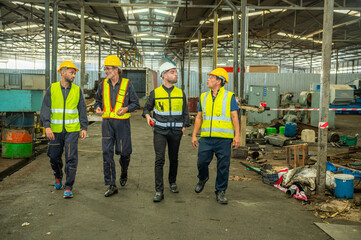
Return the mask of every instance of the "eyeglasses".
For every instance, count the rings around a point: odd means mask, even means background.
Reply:
[[[115,68],[111,67],[104,67],[104,71],[109,70],[107,71],[112,70]]]

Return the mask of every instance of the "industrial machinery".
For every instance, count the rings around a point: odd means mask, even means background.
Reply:
[[[280,86],[262,86],[250,85],[249,89],[247,97],[248,97],[248,105],[258,106],[262,103],[267,103],[267,107],[272,108],[278,108],[280,99]],[[251,111],[248,115],[248,123],[270,123],[274,119],[278,118],[278,111],[273,111],[257,112]]]
[[[34,114],[36,111],[40,111],[45,87],[45,75],[21,74],[12,74],[0,74],[0,112],[2,117],[1,122],[2,141],[1,143],[2,147],[1,156],[7,158],[27,158],[32,156],[33,152],[34,124]]]

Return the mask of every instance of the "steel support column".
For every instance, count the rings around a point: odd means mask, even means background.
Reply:
[[[57,82],[57,60],[58,42],[58,33],[57,29],[58,25],[58,1],[54,1],[53,12],[53,18],[52,37],[52,75],[51,82],[53,83]]]
[[[338,59],[339,55],[338,49],[336,49],[336,64],[335,79],[335,84],[337,84],[338,80],[338,76],[337,78],[338,75],[339,61],[338,62],[339,58]]]
[[[246,97],[244,95],[245,93],[244,86],[245,70],[244,72],[245,67],[246,47],[246,39],[247,29],[246,25],[247,11],[246,7],[247,3],[247,0],[242,0],[241,7],[242,11],[241,20],[241,35],[240,54],[240,92],[239,96],[242,98]]]
[[[189,40],[188,47],[188,72],[187,87],[187,95],[189,98],[190,94],[190,78],[191,68],[190,70],[191,66],[191,43]]]
[[[84,10],[84,6],[82,6],[81,9],[81,20],[80,18],[81,24],[81,60],[81,88],[84,88],[85,76],[85,29]]]
[[[235,94],[235,96],[239,96],[238,93],[239,93],[238,74],[238,70],[239,66],[238,61],[239,58],[238,53],[239,42],[238,33],[239,25],[238,12],[233,12],[233,74],[234,88],[233,90]]]
[[[324,1],[323,34],[322,47],[322,63],[320,104],[319,119],[320,123],[328,123],[329,109],[329,102],[330,80],[331,61],[332,45],[333,21],[333,16],[334,0],[330,0],[328,1]],[[318,136],[318,152],[317,171],[317,175],[316,180],[317,186],[316,190],[317,194],[321,195],[325,195],[326,175],[327,151],[327,128],[321,128],[319,123]]]
[[[45,80],[46,88],[47,90],[51,83],[50,80],[50,17],[49,4],[49,0],[45,0]]]
[[[202,92],[201,88],[202,90],[202,40],[201,42],[202,36],[202,34],[199,30],[198,33],[198,73],[199,89],[199,96],[200,96]]]
[[[213,32],[213,69],[217,68],[217,57],[218,39],[218,15],[217,11],[214,11],[214,15]]]
[[[183,45],[182,52],[181,67],[181,76],[182,80],[181,87],[184,92],[185,87],[184,83],[185,77],[184,67],[185,59],[185,48]],[[187,96],[189,97],[188,94]]]
[[[101,76],[101,46],[102,48],[101,39],[101,34],[102,30],[99,26],[99,35],[98,40],[99,40],[98,44],[99,42],[98,57],[98,79],[100,82]]]

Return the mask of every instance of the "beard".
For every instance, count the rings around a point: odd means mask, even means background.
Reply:
[[[66,82],[68,82],[70,84],[74,81],[70,78],[65,78]]]
[[[168,79],[168,82],[172,84],[178,83],[177,82],[177,78],[173,79]]]

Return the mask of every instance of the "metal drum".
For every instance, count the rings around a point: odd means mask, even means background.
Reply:
[[[33,152],[33,130],[32,128],[26,129],[20,129],[4,128],[2,134],[2,157],[9,158],[27,158],[32,156]]]

